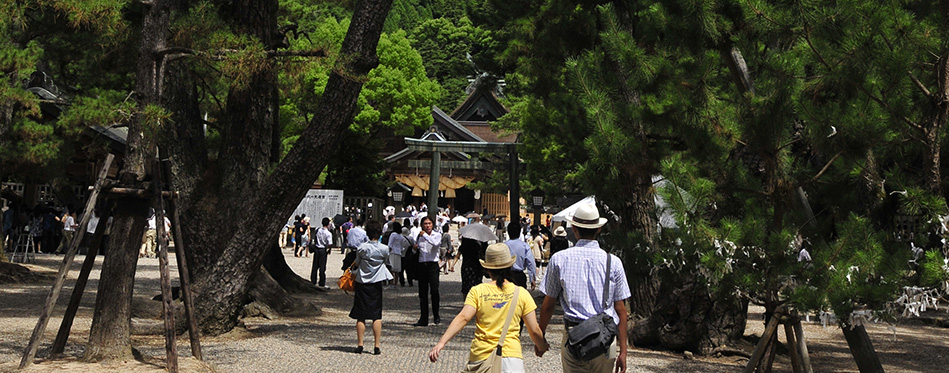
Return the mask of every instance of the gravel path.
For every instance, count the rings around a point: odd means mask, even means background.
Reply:
[[[246,328],[224,336],[202,339],[202,346],[206,360],[214,370],[225,372],[331,372],[363,370],[377,372],[458,372],[467,359],[468,349],[474,330],[473,321],[443,349],[439,363],[430,363],[427,358],[427,353],[444,331],[448,322],[460,311],[462,304],[459,264],[455,271],[441,277],[441,308],[442,324],[425,327],[410,326],[418,319],[417,287],[386,287],[384,291],[382,354],[377,356],[366,353],[358,356],[350,351],[356,346],[355,322],[347,317],[353,297],[335,288],[311,298],[323,309],[323,314],[315,318],[245,319]],[[50,282],[38,284],[8,284],[0,288],[0,371],[10,369],[19,359],[35,324],[41,307],[49,290]],[[656,371],[703,372],[738,371],[737,367],[685,360],[665,354],[647,351],[631,351],[628,360],[632,371]],[[90,289],[97,289],[102,256],[92,274],[67,346],[66,356],[78,358],[82,355],[91,322],[94,296]],[[84,256],[77,256],[39,349],[37,358],[46,359]],[[555,347],[540,359],[532,354],[532,343],[526,333],[522,333],[526,370],[532,372],[560,372],[560,349]],[[140,259],[135,285],[136,296],[152,296],[158,294],[158,259]],[[158,336],[135,336],[134,345],[146,356],[158,358],[164,357],[163,338]],[[61,256],[39,254],[31,269],[52,274],[62,261]],[[290,249],[283,251],[287,261],[297,274],[309,274],[312,259],[308,258],[294,258]],[[329,256],[328,284],[334,284],[341,272],[342,254],[336,251]],[[552,346],[559,346],[562,340],[559,316],[555,316],[547,337]],[[190,351],[186,336],[180,336],[178,347],[180,356],[187,356]],[[539,305],[542,294],[535,290],[532,294]],[[174,258],[171,258],[173,278],[177,278]],[[367,333],[366,346],[372,346],[371,333]]]
[[[377,356],[366,353],[359,355],[351,353],[356,344],[354,321],[348,318],[352,297],[335,288],[310,298],[323,309],[323,315],[310,318],[284,318],[273,320],[254,318],[244,320],[246,328],[222,336],[201,339],[206,360],[216,372],[347,372],[360,371],[383,372],[458,372],[465,363],[474,328],[472,322],[447,345],[438,363],[430,363],[426,355],[464,303],[460,288],[460,265],[455,271],[441,277],[442,326],[411,327],[418,317],[417,287],[386,287],[384,291],[382,354]],[[871,325],[868,329],[887,371],[908,372],[940,371],[940,367],[949,366],[949,337],[946,329],[910,324],[894,326]],[[19,359],[30,335],[49,289],[50,281],[37,284],[0,284],[0,372],[10,370]],[[633,348],[627,356],[631,372],[739,372],[745,360],[735,357],[683,360],[681,354]],[[857,371],[838,327],[824,328],[812,323],[804,325],[815,370],[821,372]],[[67,359],[81,357],[88,334],[102,257],[98,257],[66,351]],[[559,316],[555,315],[547,335],[553,348],[542,359],[533,356],[531,340],[523,332],[522,341],[527,372],[559,372],[562,335]],[[59,325],[83,256],[78,256],[42,341],[37,358],[46,358]],[[160,371],[164,354],[163,339],[159,336],[135,336],[132,343],[150,360],[149,364],[139,364],[135,371]],[[134,288],[137,296],[150,298],[158,293],[158,259],[140,259]],[[40,254],[31,269],[52,273],[61,263],[63,257]],[[286,259],[295,272],[308,275],[312,259],[294,258],[290,249],[284,251]],[[336,251],[329,256],[328,283],[333,285],[340,274],[342,255]],[[129,366],[110,367],[72,362],[75,371],[130,371]],[[751,308],[746,335],[761,334],[760,310]],[[187,336],[179,336],[178,352],[183,357],[190,354]],[[49,361],[36,365],[36,371],[61,370],[61,366]],[[789,371],[785,356],[779,356],[775,371]],[[542,294],[533,290],[532,294],[539,305]],[[371,333],[367,333],[366,346],[372,346]],[[172,278],[177,278],[174,266]]]

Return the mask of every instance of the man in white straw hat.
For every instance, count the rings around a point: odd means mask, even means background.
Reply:
[[[617,335],[607,353],[585,361],[577,358],[566,348],[561,350],[562,367],[564,372],[626,372],[627,326],[627,315],[624,300],[631,296],[622,262],[619,258],[601,249],[596,237],[607,220],[601,217],[596,207],[591,204],[585,204],[580,206],[570,220],[575,234],[578,239],[575,246],[559,252],[551,258],[547,274],[543,279],[540,287],[545,296],[541,309],[539,325],[545,332],[552,316],[556,302],[560,302],[564,315],[565,332],[569,330],[581,322],[601,312],[608,314],[617,325]],[[607,299],[603,299],[607,275],[609,280]],[[607,258],[610,258],[609,273],[607,274]],[[611,305],[604,309],[604,304]]]

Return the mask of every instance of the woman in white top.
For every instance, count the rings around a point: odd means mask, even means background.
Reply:
[[[395,285],[397,279],[403,288],[405,285],[405,275],[403,268],[402,260],[405,253],[404,251],[408,246],[406,239],[402,235],[402,225],[398,222],[392,222],[392,231],[388,239],[388,246],[390,253],[389,262],[393,276],[392,285]]]
[[[377,221],[370,221],[365,228],[370,241],[362,244],[357,248],[355,261],[352,266],[357,269],[354,273],[354,303],[349,316],[356,320],[357,338],[357,346],[354,352],[360,355],[363,351],[363,345],[367,319],[372,321],[372,327],[374,338],[374,355],[380,355],[381,320],[383,303],[382,289],[384,284],[393,278],[391,274],[385,265],[389,256],[389,249],[378,241],[382,233],[382,225]]]

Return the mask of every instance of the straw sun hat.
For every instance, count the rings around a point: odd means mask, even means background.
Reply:
[[[501,269],[511,267],[516,260],[515,256],[511,255],[508,245],[501,243],[495,243],[487,247],[485,255],[485,259],[479,261],[484,269]]]
[[[593,204],[581,204],[570,221],[574,225],[583,228],[594,229],[602,227],[606,223],[607,219],[600,217],[598,210]]]
[[[561,237],[566,237],[566,231],[563,226],[559,226],[555,229],[554,234],[554,236]]]

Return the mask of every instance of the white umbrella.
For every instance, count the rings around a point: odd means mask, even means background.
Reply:
[[[459,237],[473,239],[482,242],[497,241],[498,237],[490,227],[480,223],[466,225],[459,230]]]
[[[452,219],[453,222],[458,223],[467,223],[468,219],[463,216],[459,215]]]
[[[551,219],[552,222],[561,221],[568,221],[572,218],[576,211],[581,205],[586,204],[591,204],[595,205],[596,201],[594,196],[589,196],[581,200],[568,207],[554,215]]]

